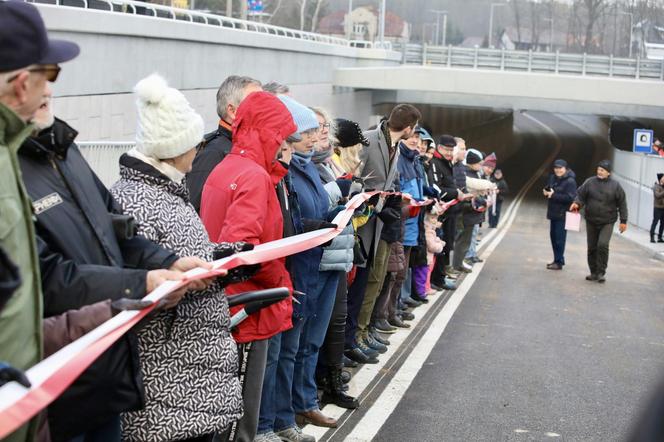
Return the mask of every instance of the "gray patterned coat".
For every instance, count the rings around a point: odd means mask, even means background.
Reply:
[[[146,397],[146,408],[122,415],[123,440],[153,442],[190,438],[222,430],[242,415],[241,387],[237,376],[238,368],[237,347],[229,331],[229,313],[226,299],[220,287],[214,284],[204,291],[187,294],[175,308],[162,312],[144,325],[138,332],[141,361]],[[209,241],[207,233],[194,208],[189,202],[186,186],[172,181],[151,166],[136,158],[124,154],[120,161],[120,180],[112,186],[111,192],[126,214],[134,216],[140,234],[182,256],[196,256],[209,261],[215,248],[233,246],[228,244],[215,244]]]

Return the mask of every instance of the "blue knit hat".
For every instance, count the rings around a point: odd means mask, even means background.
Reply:
[[[288,109],[297,127],[298,134],[313,129],[319,129],[319,123],[314,112],[312,110],[296,101],[287,95],[279,95],[277,96]]]

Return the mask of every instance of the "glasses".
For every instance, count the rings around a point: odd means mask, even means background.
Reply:
[[[321,123],[319,124],[320,130],[326,129],[329,129],[330,127],[330,123]]]
[[[39,67],[30,69],[26,69],[26,71],[31,73],[38,72],[45,72],[47,81],[51,82],[55,82],[57,79],[61,70],[61,66],[46,66],[44,67]],[[20,74],[20,71],[19,73],[11,77],[7,81],[8,84],[16,80]]]

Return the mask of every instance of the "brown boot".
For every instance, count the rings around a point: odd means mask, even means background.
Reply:
[[[296,423],[301,427],[307,424],[311,424],[315,426],[331,428],[337,428],[337,420],[333,418],[329,417],[325,415],[318,409],[305,412],[296,414]]]

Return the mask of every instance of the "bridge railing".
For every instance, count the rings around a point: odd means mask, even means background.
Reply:
[[[91,141],[87,142],[76,142],[83,156],[105,186],[109,187],[119,179],[119,159],[122,154],[132,149],[135,144],[133,141],[122,142],[102,141]]]
[[[190,10],[131,0],[28,0],[35,3],[84,8],[105,11],[112,13],[123,13],[196,23],[212,26],[230,28],[247,31],[312,41],[334,45],[358,47],[376,47],[380,46],[370,42],[351,41],[343,38],[336,37],[250,21],[194,10]]]
[[[664,80],[664,60],[655,60],[636,58],[619,58],[611,56],[550,52],[514,51],[480,48],[466,48],[450,46],[437,46],[414,44],[402,44],[398,43],[393,45],[393,49],[402,53],[402,63],[465,68],[544,73],[646,79]]]
[[[657,173],[664,173],[664,158],[651,155],[641,154],[615,149],[613,177],[620,182],[626,192],[630,222],[644,229],[648,230],[652,221],[654,202],[652,189],[657,179]]]

